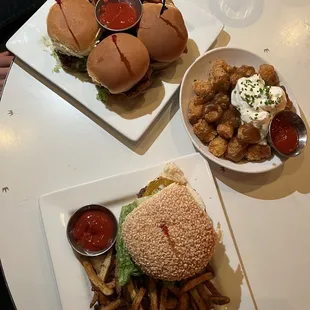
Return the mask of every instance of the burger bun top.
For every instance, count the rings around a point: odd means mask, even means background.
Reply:
[[[167,5],[167,8],[161,16],[160,12],[162,8],[162,4],[154,3],[143,3],[143,14],[138,29],[137,36],[145,45],[149,52],[151,59],[160,62],[164,62],[168,63],[172,62],[181,56],[186,47],[188,39],[188,34],[181,12],[173,5]]]
[[[197,274],[208,264],[214,252],[216,241],[216,235],[212,223],[207,214],[201,206],[202,200],[197,200],[198,194],[193,195],[193,190],[187,186],[174,183],[156,194],[144,202],[128,215],[122,226],[122,235],[125,245],[134,261],[142,270],[146,274],[154,278],[169,281],[179,281],[188,278]]]
[[[142,79],[148,70],[150,64],[150,60],[148,52],[145,46],[138,38],[126,33],[117,33],[107,37],[98,44],[89,55],[87,63],[87,70],[89,75],[95,83],[96,83],[107,88],[111,94],[117,94],[128,91]]]
[[[93,48],[100,29],[95,17],[94,10],[94,6],[86,0],[62,0],[61,5],[63,12],[62,12],[60,7],[56,2],[51,8],[47,17],[47,31],[56,49],[65,54],[70,56],[83,57],[88,55]],[[72,32],[72,34],[67,26],[69,25]],[[73,32],[74,38],[72,35]]]

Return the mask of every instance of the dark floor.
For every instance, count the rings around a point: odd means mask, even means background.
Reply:
[[[7,310],[14,310],[16,309],[11,300],[11,297],[6,285],[6,282],[4,278],[4,275],[1,263],[1,260],[0,263],[0,309]]]
[[[6,50],[5,44],[16,31],[25,23],[34,12],[31,12],[21,17],[15,21],[4,27],[0,29],[0,52],[2,52]]]

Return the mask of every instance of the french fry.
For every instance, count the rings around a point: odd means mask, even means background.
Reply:
[[[207,310],[207,306],[205,305],[204,301],[199,294],[196,288],[194,288],[190,290],[190,293],[193,298],[195,301],[199,309],[200,310]]]
[[[181,293],[187,292],[188,291],[195,287],[201,283],[202,283],[213,278],[213,275],[210,273],[208,272],[201,275],[190,280],[182,286],[181,291]]]
[[[163,286],[161,289],[160,295],[160,299],[159,310],[165,310],[166,308],[166,304],[167,300],[168,290],[167,288]]]
[[[98,296],[98,301],[101,306],[105,306],[109,304],[110,302],[108,298],[103,294],[101,292],[97,292]]]
[[[123,300],[119,298],[105,306],[101,307],[100,310],[115,310],[119,308],[120,306],[124,305],[124,301]]]
[[[180,295],[179,300],[179,310],[187,310],[189,305],[189,297],[187,293],[184,293]]]
[[[100,271],[98,275],[98,276],[104,283],[106,280],[106,279],[109,269],[111,265],[113,252],[113,249],[109,250],[104,259],[101,266]]]
[[[210,294],[206,286],[202,283],[198,285],[197,288],[199,294],[206,304],[209,310],[211,304],[212,304],[209,298]]]
[[[132,279],[130,277],[130,279],[127,284],[127,289],[131,298],[132,302],[135,299],[136,295],[136,293]]]
[[[94,288],[99,291],[103,293],[104,295],[109,296],[113,294],[113,289],[110,288],[104,283],[102,281],[97,275],[92,265],[89,261],[85,260],[81,262],[91,283]]]
[[[208,280],[208,281],[205,282],[205,284],[207,288],[211,294],[211,295],[220,296],[221,296],[221,295],[215,287],[212,282]]]
[[[213,277],[215,277],[215,273],[214,268],[209,264],[211,263],[208,263],[206,268],[206,272],[208,272],[212,273]]]
[[[190,297],[190,304],[192,309],[195,310],[199,310],[199,309],[193,297],[191,295]]]
[[[150,305],[150,310],[157,310],[158,308],[158,298],[157,294],[156,283],[154,279],[150,277],[148,278],[149,282],[149,287]]]
[[[131,301],[134,301],[136,297],[137,293],[134,286],[132,279],[130,277],[130,279],[127,284],[127,289],[131,299]],[[143,308],[140,304],[139,310],[143,310]]]
[[[229,303],[230,302],[230,298],[226,296],[210,296],[209,298],[212,303],[216,305],[224,305]]]
[[[143,298],[146,293],[146,289],[142,287],[141,287],[137,293],[133,301],[131,308],[131,310],[136,310],[140,309],[140,306]]]
[[[168,298],[167,302],[166,303],[166,309],[176,309],[177,305],[177,299],[173,297],[172,298]]]
[[[92,299],[90,303],[89,309],[90,308],[91,308],[95,305],[98,300],[98,293],[95,291]]]
[[[106,254],[105,254],[98,256],[94,257],[90,257],[89,260],[91,263],[97,274],[99,274],[102,264],[105,258]]]
[[[112,289],[116,288],[116,280],[114,279],[111,281],[106,283],[107,286]]]
[[[180,292],[179,288],[174,285],[170,285],[172,286],[168,286],[168,290],[172,292],[176,297],[179,297],[180,296]]]

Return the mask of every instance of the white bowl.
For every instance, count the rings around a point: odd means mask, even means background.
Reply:
[[[235,163],[225,159],[219,158],[210,153],[207,145],[204,145],[194,133],[193,128],[188,119],[188,106],[189,102],[194,95],[192,84],[195,79],[207,79],[212,65],[212,62],[218,59],[223,59],[230,65],[235,66],[248,65],[252,66],[257,70],[261,64],[267,63],[269,62],[254,53],[238,48],[225,47],[211,50],[198,58],[196,60],[189,68],[186,72],[183,78],[180,91],[180,109],[184,125],[188,134],[196,148],[207,158],[223,167],[236,171],[246,173],[260,173],[269,171],[281,166],[286,159],[280,158],[275,154],[270,159],[263,162],[247,162]],[[285,86],[290,99],[291,99],[298,115],[300,115],[300,111],[295,99],[288,85],[285,81],[277,68],[276,68],[281,84]]]

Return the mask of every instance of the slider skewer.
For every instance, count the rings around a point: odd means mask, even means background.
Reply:
[[[163,0],[162,3],[162,7],[160,13],[160,17],[164,12],[164,11],[168,9],[166,5],[166,0]]]

